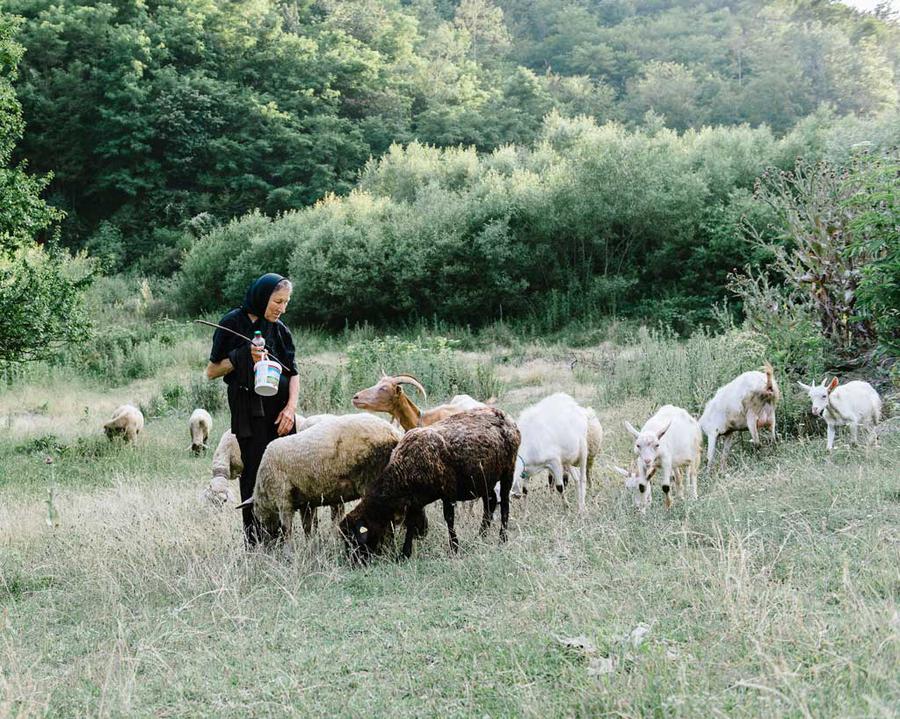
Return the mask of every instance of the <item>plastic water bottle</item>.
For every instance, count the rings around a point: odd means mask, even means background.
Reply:
[[[260,331],[255,331],[254,336],[251,342],[252,345],[257,348],[260,352],[264,351],[265,347],[265,341],[262,336]]]

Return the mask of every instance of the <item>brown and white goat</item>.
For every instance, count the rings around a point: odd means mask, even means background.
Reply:
[[[390,376],[383,373],[377,384],[358,392],[352,397],[352,403],[355,408],[375,412],[384,412],[390,414],[393,419],[397,421],[404,430],[428,426],[460,412],[479,407],[487,407],[482,403],[478,402],[467,395],[458,395],[450,402],[422,412],[401,388],[404,384],[413,386],[421,395],[423,400],[427,399],[427,393],[421,382],[412,375],[406,374]]]

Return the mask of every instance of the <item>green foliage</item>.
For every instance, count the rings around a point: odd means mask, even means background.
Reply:
[[[355,190],[345,197],[329,196],[313,207],[271,220],[254,213],[205,235],[188,251],[169,302],[175,311],[220,311],[238,304],[248,282],[265,268],[281,272],[296,281],[288,321],[338,327],[369,321],[380,324],[437,320],[479,326],[502,318],[527,321],[535,328],[554,332],[569,323],[618,313],[662,322],[685,334],[714,321],[713,305],[725,298],[729,274],[747,264],[771,263],[771,251],[744,241],[745,226],[754,227],[763,240],[774,237],[775,211],[752,192],[756,178],[810,141],[810,154],[823,153],[824,120],[804,135],[777,139],[767,128],[710,128],[678,134],[660,127],[631,131],[614,122],[601,126],[586,118],[571,120],[551,113],[534,147],[506,146],[487,154],[461,148],[441,149],[417,143],[392,147],[381,159],[369,161]],[[825,145],[833,149],[844,135],[835,131]],[[881,122],[871,122],[877,138]]]
[[[53,172],[50,197],[68,215],[62,229],[65,245],[90,248],[112,269],[119,264],[168,275],[177,268],[195,217],[211,217],[217,224],[256,209],[273,216],[312,205],[330,193],[346,194],[369,158],[381,156],[392,144],[418,141],[447,148],[462,144],[489,153],[510,143],[528,146],[541,137],[543,119],[549,113],[621,121],[630,126],[697,128],[706,124],[767,126],[785,134],[802,119],[828,106],[837,117],[874,117],[896,111],[899,33],[895,24],[832,4],[804,0],[792,4],[628,0],[585,4],[582,0],[421,0],[219,3],[211,0],[121,4],[93,0],[8,0],[5,7],[23,17],[21,42],[27,48],[19,88],[29,129],[20,153],[39,173]],[[16,195],[0,205],[0,234],[24,213],[46,228],[53,212],[35,199],[51,178],[0,169],[0,194]],[[20,136],[23,116],[0,111],[0,137]],[[13,68],[21,48],[5,50],[0,65]],[[10,144],[0,138],[0,168],[6,165]],[[9,104],[10,90],[0,90],[0,108]],[[8,38],[12,25],[6,20],[0,33]],[[695,312],[676,303],[669,310]]]
[[[209,381],[204,378],[196,377],[188,384],[169,383],[164,386],[146,402],[140,403],[140,411],[148,418],[157,418],[174,414],[182,414],[186,416],[198,407],[205,409],[211,413],[216,413],[227,408],[227,397],[224,383],[220,381]]]

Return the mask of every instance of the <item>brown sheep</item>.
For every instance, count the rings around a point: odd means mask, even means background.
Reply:
[[[500,541],[506,541],[509,513],[509,492],[512,484],[520,433],[510,417],[497,408],[484,408],[461,412],[428,427],[408,430],[392,454],[390,462],[379,478],[368,486],[360,502],[341,522],[340,529],[350,553],[364,563],[380,545],[398,511],[405,511],[406,533],[402,556],[411,556],[413,539],[422,534],[425,527],[424,506],[441,499],[452,551],[458,551],[458,541],[454,526],[454,502],[481,498],[483,504],[482,535],[488,530],[493,511],[498,502],[493,486],[500,482],[499,502],[501,510]]]

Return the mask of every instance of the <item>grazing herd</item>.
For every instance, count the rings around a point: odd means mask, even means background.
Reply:
[[[458,395],[445,404],[422,412],[401,388],[410,384],[426,399],[426,388],[412,375],[384,376],[352,398],[354,408],[389,414],[391,422],[370,414],[297,416],[296,433],[270,442],[263,455],[253,496],[238,506],[252,505],[269,544],[291,538],[294,514],[299,511],[306,535],[315,530],[318,506],[330,506],[349,553],[357,560],[366,562],[398,528],[405,528],[402,556],[410,557],[414,541],[427,533],[426,504],[441,501],[452,552],[459,549],[455,520],[455,503],[476,500],[482,504],[481,535],[486,533],[499,507],[501,542],[507,538],[511,496],[526,495],[528,478],[545,470],[566,504],[564,489],[571,479],[576,488],[578,510],[584,510],[591,471],[603,441],[603,430],[593,409],[582,407],[566,393],[554,393],[521,412],[516,420],[489,401],[480,402],[467,395]],[[770,364],[761,371],[745,372],[718,390],[697,420],[683,408],[663,405],[639,428],[623,423],[633,438],[634,459],[628,468],[616,467],[641,514],[651,505],[653,483],[658,485],[668,509],[674,497],[696,499],[704,434],[707,441],[707,466],[711,471],[719,437],[724,438],[719,459],[723,463],[738,431],[749,431],[753,445],[760,445],[760,430],[767,430],[775,441],[775,414],[781,393]],[[855,444],[860,425],[872,436],[881,416],[882,400],[869,383],[855,380],[841,386],[837,378],[819,385],[798,384],[810,395],[813,413],[827,422],[827,449],[833,449],[836,426],[849,426]],[[229,481],[238,477],[243,469],[238,442],[230,431],[224,432],[212,457],[212,479],[198,498],[215,506],[236,503]],[[123,404],[103,427],[108,437],[134,442],[145,421],[138,408]],[[207,411],[197,408],[189,418],[190,450],[198,455],[207,449],[213,420]],[[344,516],[344,503],[357,500],[357,505]]]

